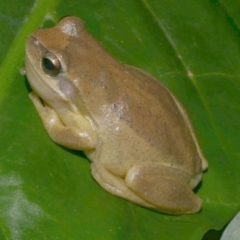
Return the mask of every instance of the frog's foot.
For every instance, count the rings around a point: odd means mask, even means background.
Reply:
[[[43,104],[39,97],[32,91],[29,96],[33,103],[37,111],[40,116],[44,126],[52,140],[58,144],[66,147],[71,149],[80,150],[86,150],[94,148],[96,144],[96,139],[94,135],[92,139],[92,134],[90,134],[86,131],[84,131],[74,126],[66,126],[61,120],[58,115],[56,111],[49,106],[45,104]],[[84,119],[81,120],[84,121]]]
[[[202,201],[201,199],[197,197],[191,189],[192,181],[199,179],[200,174],[193,180],[190,176],[183,172],[177,169],[171,167],[160,165],[139,165],[131,168],[128,172],[125,179],[126,185],[139,197],[155,207],[159,211],[170,214],[186,214],[198,212],[201,209]]]

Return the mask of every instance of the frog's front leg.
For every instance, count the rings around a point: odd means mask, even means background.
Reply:
[[[178,169],[173,168],[169,166],[159,165],[154,164],[150,165],[138,165],[131,168],[128,172],[125,178],[126,185],[137,195],[144,200],[149,203],[155,206],[156,209],[166,213],[173,214],[185,214],[198,212],[201,208],[202,200],[195,195],[191,188],[197,184],[201,178],[201,173],[197,174],[194,178]]]
[[[52,108],[47,105],[43,105],[41,101],[37,95],[33,91],[28,95],[32,101],[42,120],[44,126],[52,140],[56,143],[71,149],[82,150],[86,150],[93,149],[96,145],[97,140],[96,135],[92,128],[82,116],[78,116],[78,121],[84,125],[84,132],[78,125],[78,127],[70,125],[65,125],[61,120],[56,112]],[[88,126],[86,129],[86,125]]]

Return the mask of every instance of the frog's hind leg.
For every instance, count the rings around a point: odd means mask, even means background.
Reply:
[[[125,182],[124,179],[114,175],[108,171],[97,161],[96,161],[91,164],[91,166],[92,174],[94,178],[98,183],[99,185],[109,192],[115,195],[126,199],[134,203],[150,208],[155,208],[149,203],[148,203],[135,194],[127,187]]]
[[[177,169],[170,167],[162,165],[138,165],[131,168],[128,172],[125,179],[126,185],[137,195],[142,199],[154,206],[156,210],[166,213],[171,214],[186,214],[198,212],[201,208],[202,203],[201,199],[197,197],[191,189],[191,177],[185,173]],[[200,179],[199,175],[195,177]]]

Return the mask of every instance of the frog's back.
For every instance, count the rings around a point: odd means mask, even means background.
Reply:
[[[151,163],[162,164],[175,167],[184,171],[188,170],[190,175],[194,175],[202,171],[202,161],[197,150],[197,147],[187,123],[188,119],[180,110],[171,94],[165,87],[152,77],[138,69],[127,66],[122,66],[121,73],[115,74],[116,78],[111,80],[111,89],[106,96],[104,102],[97,103],[98,112],[95,116],[99,130],[102,142],[101,157],[101,161],[108,170],[118,175],[125,175],[126,171],[134,164],[147,164]]]
[[[93,119],[101,143],[101,154],[100,161],[104,164],[106,168],[118,175],[124,175],[132,164],[159,163],[179,168],[183,170],[187,169],[191,175],[202,171],[202,165],[201,158],[197,150],[196,142],[193,139],[191,130],[188,125],[188,119],[180,110],[176,102],[168,90],[159,82],[149,75],[135,68],[123,65],[109,55],[96,40],[87,33],[83,31],[81,39],[76,39],[79,48],[74,60],[80,64],[79,69],[73,73],[79,78],[78,85],[83,102],[86,107],[85,111],[89,113],[89,117]]]

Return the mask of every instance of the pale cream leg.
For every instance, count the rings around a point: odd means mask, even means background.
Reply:
[[[52,140],[58,144],[70,148],[70,149],[83,150],[93,149],[95,147],[96,143],[96,136],[92,136],[93,134],[89,134],[86,130],[86,132],[74,126],[65,126],[55,111],[47,105],[43,105],[39,98],[36,94],[32,92],[28,95],[34,104],[36,109],[38,112],[41,118],[45,128],[47,131]]]
[[[113,194],[128,200],[139,205],[144,206],[150,208],[154,208],[152,205],[146,202],[136,195],[127,187],[125,182],[122,178],[115,176],[102,167],[102,165],[97,161],[91,164],[92,174],[94,178],[98,183],[99,185],[109,192]]]
[[[171,167],[160,165],[140,165],[132,167],[128,172],[125,179],[115,176],[104,168],[102,166],[98,161],[91,164],[92,174],[96,181],[106,190],[113,194],[126,199],[134,203],[166,213],[179,215],[180,214],[186,214],[198,212],[201,208],[202,201],[194,194],[189,185],[191,182],[191,177],[185,173]]]

